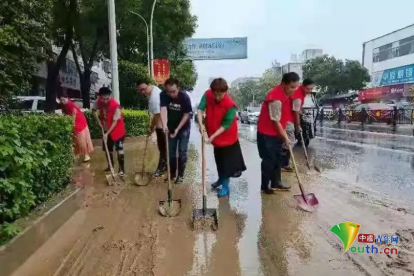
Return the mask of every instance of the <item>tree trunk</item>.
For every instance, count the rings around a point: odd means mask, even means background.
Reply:
[[[83,108],[90,108],[90,96],[91,76],[91,69],[89,68],[85,68],[85,71],[83,72],[83,76],[81,79],[81,91],[83,106]]]
[[[72,38],[72,34],[70,31],[66,38],[65,42],[59,55],[56,62],[48,62],[48,71],[46,87],[46,101],[45,112],[54,113],[56,106],[56,99],[57,95],[56,90],[56,86],[57,78],[59,77],[59,73],[62,66],[66,61],[66,57],[70,47]]]

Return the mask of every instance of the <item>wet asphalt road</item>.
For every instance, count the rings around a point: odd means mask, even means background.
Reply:
[[[317,127],[317,137],[311,141],[308,151],[310,156],[323,168],[323,177],[352,186],[356,186],[379,192],[385,196],[389,196],[393,198],[399,198],[414,202],[414,137],[402,135],[396,135],[385,133],[379,133],[349,129],[339,129],[331,127]],[[240,125],[240,137],[255,143],[256,139],[256,125]],[[297,154],[301,154],[300,148],[296,147]],[[247,156],[258,153],[243,153]]]

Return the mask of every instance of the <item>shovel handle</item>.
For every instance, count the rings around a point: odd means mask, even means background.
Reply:
[[[142,163],[143,161],[141,175],[142,179],[144,177],[145,167],[146,162],[144,161],[146,160],[147,148],[150,134],[149,136],[149,133],[146,137],[145,145],[144,150],[143,158]]]
[[[305,192],[303,188],[301,180],[299,175],[297,166],[292,149],[293,148],[289,145],[288,144],[288,148],[292,159],[295,172],[299,186],[300,190],[305,201],[307,202],[307,200],[305,196]]]
[[[299,133],[300,133],[301,142],[304,153],[306,160],[308,168],[310,169],[310,164],[306,148],[305,143],[303,138],[303,134],[301,130]]]
[[[165,132],[166,148],[166,155],[167,165],[168,189],[169,190],[168,194],[170,197],[171,183],[170,166],[169,148],[169,145],[168,132]],[[169,199],[170,201],[170,198]]]
[[[201,149],[202,157],[202,177],[203,195],[203,208],[205,204],[205,202],[204,201],[207,194],[206,185],[206,168],[205,149],[205,144],[204,131],[202,131],[201,136],[201,145],[202,151]]]
[[[112,165],[112,161],[110,157],[108,148],[106,139],[104,139],[104,132],[102,128],[102,133],[105,150],[108,162],[108,163],[113,179],[115,179],[115,175],[114,170]]]

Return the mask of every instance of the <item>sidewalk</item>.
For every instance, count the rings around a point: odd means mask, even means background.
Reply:
[[[394,126],[385,124],[378,123],[366,124],[362,127],[360,122],[349,122],[351,123],[342,122],[339,126],[336,121],[324,121],[322,125],[324,127],[344,129],[355,130],[366,131],[371,132],[386,133],[402,135],[410,136],[414,136],[414,126],[410,124],[399,124],[394,132],[393,127]],[[317,127],[321,126],[319,122],[316,123]]]

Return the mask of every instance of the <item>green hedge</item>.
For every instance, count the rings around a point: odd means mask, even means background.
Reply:
[[[72,136],[73,126],[72,119],[66,116],[39,114],[1,114],[0,119],[0,243],[10,239],[17,231],[12,222],[28,214],[33,208],[47,200],[52,195],[62,190],[69,183],[71,170],[73,163]]]
[[[130,110],[122,110],[127,133],[127,136],[134,137],[142,135],[146,135],[145,134],[148,128],[149,122],[149,118],[148,111]],[[85,112],[92,139],[98,139],[102,138],[102,133],[98,123],[94,117],[91,111]]]

